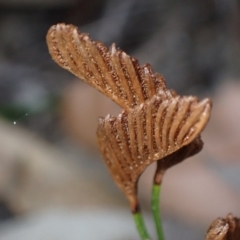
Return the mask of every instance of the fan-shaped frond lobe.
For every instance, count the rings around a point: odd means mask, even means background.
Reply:
[[[125,110],[129,110],[149,99],[159,92],[163,94],[171,96],[173,95],[173,91],[167,90],[164,79],[160,74],[154,73],[150,65],[148,64],[141,66],[137,60],[131,57],[121,50],[117,49],[114,43],[109,50],[102,43],[98,42],[92,41],[87,34],[78,32],[77,27],[72,25],[58,24],[50,28],[47,35],[47,40],[49,51],[52,57],[58,64],[86,82],[113,100]]]
[[[178,154],[182,155],[179,159],[187,157],[194,154],[201,149],[202,145],[198,137],[208,121],[210,115],[211,103],[208,98],[200,102],[196,97],[183,97],[167,98],[163,99],[159,96],[155,96],[151,99],[129,111],[124,111],[116,118],[109,115],[105,118],[100,119],[97,134],[100,147],[106,163],[113,177],[123,191],[128,196],[136,195],[136,187],[137,181],[140,175],[150,163],[159,160],[159,162],[185,146],[193,144]]]
[[[97,132],[99,145],[106,164],[109,169],[112,176],[128,198],[131,204],[133,211],[136,207],[137,199],[136,185],[140,175],[148,165],[155,161],[158,161],[155,181],[160,181],[163,174],[159,174],[168,168],[186,158],[195,154],[201,150],[203,144],[200,138],[200,134],[207,123],[210,115],[211,103],[209,98],[199,102],[197,98],[192,96],[184,97],[180,97],[172,89],[167,89],[164,78],[159,74],[153,72],[151,65],[147,64],[140,66],[138,60],[128,55],[113,44],[108,49],[103,43],[92,41],[88,35],[84,33],[79,33],[76,26],[63,24],[52,25],[47,34],[47,42],[50,53],[52,57],[58,64],[101,92],[122,107],[124,111],[117,117],[108,116],[99,120],[99,126]]]
[[[232,214],[228,214],[226,218],[218,218],[212,223],[207,232],[206,240],[239,240],[240,238],[240,219],[235,217],[234,218]]]

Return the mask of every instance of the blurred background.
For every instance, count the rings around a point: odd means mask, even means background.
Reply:
[[[141,64],[150,63],[156,72],[163,74],[169,87],[184,95],[196,95],[200,98],[211,97],[213,101],[212,117],[202,136],[205,145],[202,152],[168,171],[164,180],[161,199],[162,215],[166,239],[174,239],[197,240],[204,239],[206,230],[212,221],[219,216],[224,217],[230,212],[240,217],[240,81],[240,2],[236,0],[170,0],[87,0],[0,0],[0,196],[0,240],[81,239],[94,240],[98,239],[133,240],[138,238],[127,201],[111,179],[98,151],[95,134],[99,116],[104,116],[108,113],[115,115],[121,110],[116,105],[86,84],[58,66],[49,55],[45,39],[46,34],[51,25],[62,22],[73,24],[79,27],[80,31],[89,33],[92,39],[101,41],[109,46],[112,42],[132,56],[138,58]],[[150,166],[140,179],[140,197],[151,234],[154,236],[153,223],[150,216],[150,190],[154,166]]]

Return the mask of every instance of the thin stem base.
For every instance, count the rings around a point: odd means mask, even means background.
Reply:
[[[133,213],[133,217],[136,225],[136,227],[140,236],[142,240],[150,240],[149,234],[148,233],[146,229],[145,223],[144,223],[142,215],[140,211],[136,211],[138,212]]]
[[[152,191],[152,204],[151,202],[153,215],[154,216],[154,220],[156,228],[158,239],[159,240],[164,240],[164,237],[162,225],[160,213],[159,202],[159,198],[161,187],[161,185],[157,184],[153,184]]]

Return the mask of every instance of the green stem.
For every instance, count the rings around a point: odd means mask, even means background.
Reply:
[[[163,231],[161,220],[160,213],[159,202],[159,198],[161,187],[161,185],[159,184],[153,184],[152,191],[152,200],[151,205],[152,203],[152,210],[154,218],[156,228],[157,232],[158,240],[164,240],[164,236]]]
[[[140,211],[136,211],[138,212],[133,213],[134,220],[136,225],[136,227],[140,236],[142,240],[150,240],[150,238],[145,226],[142,215]]]

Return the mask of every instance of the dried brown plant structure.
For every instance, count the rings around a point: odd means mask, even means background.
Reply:
[[[235,217],[234,218],[232,214],[228,214],[226,218],[219,218],[214,221],[213,222],[209,228],[207,232],[206,240],[239,240],[240,238],[240,219]]]
[[[57,24],[50,28],[47,35],[47,41],[50,54],[57,63],[98,90],[121,106],[124,110],[116,117],[109,116],[100,119],[97,134],[100,149],[106,164],[113,178],[129,200],[138,231],[142,239],[150,239],[145,228],[139,208],[137,197],[137,183],[141,174],[152,162],[157,161],[157,168],[154,178],[152,207],[158,235],[158,239],[164,239],[159,218],[158,205],[159,187],[165,171],[170,167],[197,153],[202,149],[203,143],[200,138],[200,134],[209,120],[211,108],[211,102],[208,98],[200,102],[196,97],[190,96],[181,97],[172,90],[167,89],[164,78],[159,74],[154,72],[149,64],[141,66],[137,59],[131,57],[121,50],[116,48],[115,43],[108,49],[102,43],[91,40],[87,34],[78,32],[77,28],[73,25]]]
[[[101,151],[112,176],[130,201],[132,211],[137,208],[137,182],[139,177],[148,165],[155,161],[159,161],[161,170],[165,170],[172,165],[200,151],[202,147],[202,143],[199,137],[200,133],[204,128],[210,116],[211,104],[208,98],[200,102],[196,97],[179,97],[165,99],[160,96],[155,96],[151,99],[129,111],[124,111],[117,117],[108,116],[100,120],[97,135]]]
[[[147,64],[143,66],[140,66],[138,60],[131,57],[121,50],[116,48],[114,43],[109,49],[100,42],[92,41],[88,35],[84,33],[79,33],[77,27],[72,25],[58,24],[50,28],[47,35],[47,42],[50,53],[52,57],[60,66],[69,71],[107,96],[121,106],[123,109],[128,110],[140,104],[149,99],[159,92],[162,92],[170,97],[176,96],[175,91],[167,89],[164,78],[159,74],[153,72],[151,65]]]
[[[192,141],[192,142],[169,155],[168,155],[160,160],[161,161],[157,161],[157,167],[154,178],[154,184],[159,185],[161,185],[163,176],[164,176],[166,170],[173,166],[194,155],[198,153],[202,150],[203,146],[203,142],[200,137],[199,135],[197,138]]]

